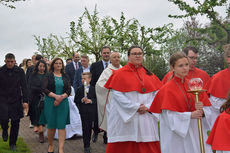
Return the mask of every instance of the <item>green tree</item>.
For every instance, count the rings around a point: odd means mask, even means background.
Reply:
[[[197,66],[212,75],[219,71],[219,70],[223,69],[223,61],[222,52],[217,52],[216,50],[216,46],[208,42],[207,34],[200,32],[204,29],[201,24],[199,24],[198,20],[195,19],[195,17],[191,17],[191,19],[184,22],[184,23],[183,27],[174,31],[171,38],[170,37],[165,45],[161,45],[161,48],[163,52],[166,59],[169,59],[170,55],[175,52],[178,51],[182,51],[185,47],[189,46],[193,46],[197,48],[199,51],[199,58]],[[216,35],[216,31],[209,31],[210,35]],[[208,24],[205,28],[210,28]]]
[[[16,8],[13,4],[16,2],[23,1],[27,1],[25,0],[0,0],[0,4],[4,5],[10,8],[15,9]]]
[[[71,54],[74,50],[82,53],[94,55],[97,62],[101,57],[100,53],[102,46],[110,46],[112,50],[122,53],[122,55],[126,55],[127,50],[130,46],[134,45],[138,45],[142,47],[146,56],[145,61],[145,66],[155,73],[161,70],[157,68],[158,64],[163,65],[165,64],[163,56],[161,51],[159,48],[160,44],[167,42],[167,39],[171,37],[172,33],[171,33],[173,25],[171,24],[165,25],[162,27],[152,28],[146,27],[142,25],[135,19],[126,19],[122,12],[120,18],[121,19],[117,20],[111,17],[107,16],[102,19],[98,17],[98,12],[96,6],[92,14],[91,14],[86,7],[82,15],[78,18],[77,22],[73,21],[70,24],[70,31],[67,37],[62,37],[60,38],[54,35],[51,35],[47,38],[40,38],[39,36],[35,36],[39,52],[44,55],[51,57],[58,55],[65,58]],[[153,62],[150,65],[149,62]]]
[[[76,46],[72,43],[71,39],[61,37],[59,38],[58,36],[51,34],[46,38],[42,38],[39,36],[34,36],[38,49],[38,51],[34,53],[39,53],[48,59],[52,59],[57,56],[62,57],[66,59],[72,57],[72,55],[74,51]]]

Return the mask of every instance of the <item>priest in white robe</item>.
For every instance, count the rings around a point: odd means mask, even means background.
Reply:
[[[110,56],[110,63],[107,68],[103,71],[98,80],[96,84],[97,105],[98,109],[98,118],[99,128],[100,128],[105,131],[107,131],[107,119],[106,112],[109,112],[109,105],[111,98],[111,93],[107,98],[108,92],[109,90],[104,87],[105,84],[114,71],[115,71],[122,67],[120,64],[120,53],[118,52],[112,52]]]

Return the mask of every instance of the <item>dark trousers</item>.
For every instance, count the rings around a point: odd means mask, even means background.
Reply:
[[[9,145],[16,145],[16,142],[18,137],[19,127],[20,119],[16,120],[11,120],[10,136],[9,139]],[[1,125],[2,129],[8,131],[9,125],[8,126],[9,120],[1,120]]]
[[[98,135],[99,131],[100,132],[98,124],[98,112],[96,107],[96,113],[93,120],[93,130],[96,135]]]
[[[92,127],[94,118],[94,114],[92,113],[83,113],[79,114],[81,115],[82,126],[83,132],[83,138],[84,148],[86,148],[90,147],[90,143],[92,131]]]

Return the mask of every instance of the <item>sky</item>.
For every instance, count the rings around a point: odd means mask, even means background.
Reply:
[[[114,18],[119,19],[122,11],[127,19],[137,18],[142,25],[153,28],[165,25],[163,24],[173,23],[175,28],[180,28],[183,24],[183,19],[171,19],[167,16],[170,14],[182,14],[182,12],[174,5],[166,0],[26,0],[28,1],[15,3],[16,9],[11,9],[0,4],[0,65],[4,65],[4,55],[10,52],[15,54],[17,63],[21,63],[24,58],[30,58],[37,49],[36,42],[33,36],[47,37],[51,33],[60,36],[65,36],[68,31],[69,33],[69,25],[71,21],[77,22],[77,19],[83,14],[85,6],[91,13],[94,9],[95,5],[97,5],[97,9],[99,13],[99,17],[110,16]],[[206,22],[206,18],[200,18],[201,22]],[[193,0],[185,0],[189,2]]]

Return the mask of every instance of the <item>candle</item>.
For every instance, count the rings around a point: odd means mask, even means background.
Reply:
[[[84,81],[84,97],[87,97],[87,83],[88,82]]]

